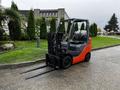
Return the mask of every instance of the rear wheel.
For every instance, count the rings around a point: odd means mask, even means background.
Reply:
[[[91,53],[87,53],[89,54],[86,54],[84,62],[89,62],[91,57]]]
[[[69,68],[72,64],[72,57],[70,56],[65,56],[67,57],[63,58],[62,64],[62,68],[65,69]]]

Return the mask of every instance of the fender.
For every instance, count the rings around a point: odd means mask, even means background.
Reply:
[[[87,53],[91,52],[92,48],[92,40],[90,36],[89,39],[89,40],[82,52],[77,56],[73,58],[73,60],[72,64],[74,64],[84,61],[85,57]]]

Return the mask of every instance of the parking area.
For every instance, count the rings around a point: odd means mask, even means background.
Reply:
[[[47,68],[40,70],[39,69],[28,73],[22,74],[20,74],[21,72],[34,68],[42,66],[42,64],[37,64],[32,66],[21,68],[16,69],[12,69],[0,70],[0,90],[120,90],[120,50],[120,46],[115,47],[111,48],[95,51],[92,52],[92,57],[90,62],[88,63],[81,63],[74,65],[70,68],[65,70],[60,70],[51,72],[40,76],[38,74],[44,71],[44,70],[48,70],[50,68]],[[38,76],[27,80],[25,78],[32,76],[35,76],[33,75],[38,75]]]

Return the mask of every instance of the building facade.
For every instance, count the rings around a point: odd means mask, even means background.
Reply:
[[[1,3],[2,0],[0,0],[0,9],[3,10],[4,10],[4,8]]]
[[[34,9],[34,13],[35,17],[40,17],[51,18],[49,17],[63,18],[68,19],[69,17],[64,8],[60,8],[58,9]],[[29,10],[20,10],[20,14],[24,16],[28,16]]]
[[[2,8],[1,4],[1,0],[0,1],[0,10]]]

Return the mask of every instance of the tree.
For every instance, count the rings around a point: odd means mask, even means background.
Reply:
[[[93,29],[93,25],[90,25],[89,32],[90,36],[93,37],[94,35]]]
[[[47,29],[45,19],[46,18],[42,17],[40,28],[40,38],[42,39],[46,39],[47,37]]]
[[[111,18],[108,22],[108,25],[107,25],[103,28],[108,32],[112,31],[117,32],[118,32],[119,29],[117,17],[116,17],[115,13],[114,13]]]
[[[16,4],[12,1],[11,10],[18,11],[18,8]]]
[[[9,20],[8,24],[9,32],[11,40],[20,40],[21,38],[21,22],[20,15],[19,14],[17,5],[16,5],[13,1],[10,9],[6,9],[5,12],[6,16],[10,19],[7,20]]]
[[[20,31],[21,27],[20,29],[20,24],[19,20],[10,20],[8,24],[10,36],[11,40],[20,40],[21,38],[21,29]]]
[[[5,15],[11,20],[19,20],[19,22],[21,18],[20,17],[19,13],[18,12],[11,9],[5,9]]]
[[[55,32],[56,30],[56,18],[54,17],[53,16],[50,22],[50,32]]]
[[[34,14],[33,10],[31,10],[29,11],[28,22],[27,33],[29,37],[30,41],[31,40],[35,38],[35,23]]]
[[[90,29],[90,36],[95,37],[97,36],[97,24],[95,23],[93,23],[90,27],[89,31]]]
[[[2,11],[1,9],[0,12],[0,40],[4,39],[3,38],[4,32],[5,32],[3,28],[3,23],[1,22],[5,21],[6,17],[5,17],[3,12]]]
[[[85,25],[86,24],[82,23],[81,28],[81,30],[85,30]]]
[[[65,32],[65,27],[64,18],[61,18],[60,22],[61,22],[60,26],[59,30],[60,28],[60,32]]]
[[[3,40],[3,36],[5,32],[3,29],[3,28],[0,27],[0,41]]]
[[[97,36],[97,32],[98,32],[97,28],[97,24],[95,22],[93,25],[94,29],[94,33],[95,37]]]
[[[6,15],[8,16],[9,20],[8,24],[9,32],[11,40],[20,40],[21,36],[21,20],[18,12],[11,9],[6,9],[5,12]]]
[[[2,10],[0,8],[0,27],[2,27],[2,22],[5,21],[6,18]]]

